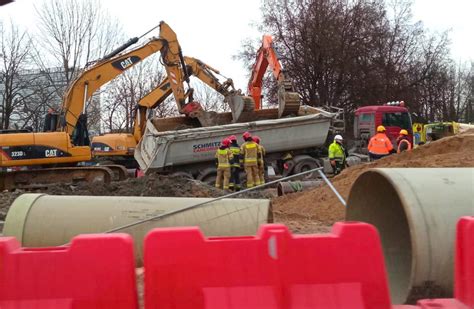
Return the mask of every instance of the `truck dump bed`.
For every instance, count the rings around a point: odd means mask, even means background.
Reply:
[[[210,161],[214,160],[215,151],[219,146],[222,139],[231,135],[236,135],[240,145],[243,141],[241,137],[243,132],[248,131],[260,137],[267,153],[288,151],[323,146],[326,140],[332,119],[336,114],[309,107],[301,107],[297,117],[263,120],[244,123],[239,123],[208,127],[159,132],[156,126],[157,120],[147,122],[146,131],[135,151],[135,158],[138,162],[142,170],[161,170],[166,167],[177,166]]]

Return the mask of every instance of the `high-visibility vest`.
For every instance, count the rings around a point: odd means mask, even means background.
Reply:
[[[233,143],[230,147],[230,149],[233,155],[233,159],[231,161],[231,167],[240,167],[240,160],[241,154],[240,147],[237,145],[233,145]]]
[[[258,146],[255,142],[251,141],[247,142],[245,142],[241,147],[241,153],[243,157],[243,163],[246,165],[257,165],[257,161],[260,150]]]
[[[227,148],[223,149],[219,148],[216,153],[216,157],[218,161],[218,168],[226,168],[230,167],[230,161],[232,160],[233,156],[232,152]]]
[[[338,160],[344,162],[346,158],[345,155],[345,151],[342,145],[334,141],[329,147],[328,151],[330,160]]]
[[[371,153],[379,155],[386,155],[390,153],[393,149],[393,146],[389,138],[383,133],[378,133],[370,139],[368,147],[368,151]]]
[[[402,152],[401,147],[402,143],[405,143],[407,146],[405,150],[408,151],[410,151],[412,148],[412,146],[410,142],[406,139],[401,139],[398,144],[398,146],[397,153],[401,153]]]

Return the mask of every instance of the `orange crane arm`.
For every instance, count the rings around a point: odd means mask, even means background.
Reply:
[[[284,80],[282,68],[276,53],[273,47],[273,38],[269,35],[264,35],[262,45],[258,50],[255,64],[253,65],[251,77],[248,86],[248,92],[253,98],[255,102],[255,109],[261,109],[262,80],[269,65],[272,70],[273,74],[277,81],[281,81]]]

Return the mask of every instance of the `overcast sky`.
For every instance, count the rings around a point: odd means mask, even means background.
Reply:
[[[253,21],[258,21],[260,16],[258,0],[170,0],[166,1],[154,0],[101,0],[102,6],[121,21],[124,31],[131,37],[140,35],[163,20],[167,22],[176,32],[185,55],[198,58],[218,69],[225,75],[234,79],[236,86],[242,89],[246,89],[247,81],[245,69],[240,62],[231,58],[238,52],[244,38],[259,35],[249,24]],[[414,13],[415,20],[422,20],[426,27],[439,32],[451,28],[452,52],[455,61],[463,61],[474,60],[474,19],[472,15],[474,11],[474,0],[415,0]],[[35,29],[35,14],[33,3],[38,4],[42,0],[17,0],[13,3],[0,8],[0,18],[4,20],[13,19],[16,23]]]

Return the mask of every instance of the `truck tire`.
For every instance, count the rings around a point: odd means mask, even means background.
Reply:
[[[203,170],[198,174],[197,179],[198,180],[207,184],[213,186],[215,185],[216,175],[217,177],[217,172],[216,168],[210,167],[208,168],[206,168]]]
[[[303,156],[298,156],[294,159],[295,163],[295,166],[292,174],[296,174],[320,167],[320,164],[318,160],[307,155],[301,155]],[[302,175],[301,178],[299,176],[298,178],[303,180],[316,178],[318,176],[318,172],[313,172],[313,173]]]
[[[175,172],[171,174],[171,176],[178,177],[182,177],[186,178],[193,179],[193,177],[190,173],[182,171],[178,171],[180,172]]]

